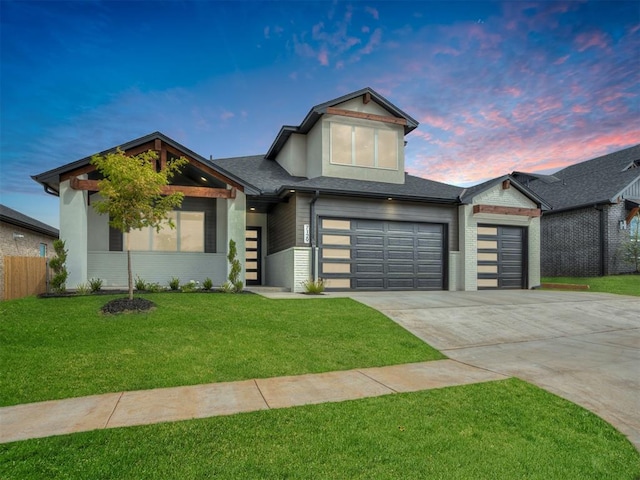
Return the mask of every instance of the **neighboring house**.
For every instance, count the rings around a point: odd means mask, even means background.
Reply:
[[[50,258],[55,255],[52,242],[58,238],[58,230],[8,207],[0,204],[0,300],[4,300],[4,256],[28,257],[46,257]]]
[[[542,219],[542,251],[541,267],[543,276],[597,276],[633,272],[634,266],[622,262],[620,246],[628,240],[634,218],[640,205],[640,144],[626,149],[567,167],[551,175],[539,175],[534,173],[514,172],[513,176],[548,203],[551,209],[544,212]]]
[[[210,277],[217,286],[225,281],[228,269],[226,257],[229,239],[236,240],[246,285],[278,286],[301,292],[304,280],[324,278],[328,289],[377,289],[472,290],[479,288],[529,288],[539,285],[540,210],[545,203],[509,176],[492,180],[475,189],[465,189],[405,174],[404,139],[419,123],[369,87],[313,107],[299,126],[283,126],[266,155],[208,160],[158,132],[119,146],[130,155],[151,149],[159,152],[159,168],[174,157],[185,156],[190,163],[172,184],[186,195],[181,209],[172,215],[178,229],[159,233],[149,230],[130,233],[134,273],[145,280],[165,284],[173,275],[183,282]],[[103,279],[105,286],[123,286],[127,284],[123,234],[109,227],[107,218],[97,215],[90,205],[98,197],[97,174],[88,157],[33,177],[47,192],[60,197],[60,232],[68,247],[69,284],[74,285],[94,277]]]

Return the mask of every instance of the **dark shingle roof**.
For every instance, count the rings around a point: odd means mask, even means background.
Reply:
[[[628,168],[640,159],[640,144],[635,146],[570,166],[553,174],[560,181],[549,182],[542,179],[529,179],[527,187],[547,201],[554,210],[563,210],[588,205],[615,202],[618,195],[634,182],[640,180],[640,167]]]
[[[43,234],[58,238],[59,234],[59,230],[10,208],[0,204],[0,221],[4,222],[24,228]]]
[[[301,191],[313,191],[318,190],[338,194],[360,195],[449,202],[456,202],[463,189],[459,187],[425,179],[406,174],[404,184],[396,184],[380,182],[328,177],[307,178],[291,176],[277,163],[262,156],[250,156],[215,160],[210,162],[215,168],[230,176],[240,178],[254,187],[262,194],[276,194],[285,189],[295,189]]]

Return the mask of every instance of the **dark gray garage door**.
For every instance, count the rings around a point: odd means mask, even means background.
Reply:
[[[478,254],[478,289],[497,288],[512,288],[519,289],[526,288],[526,229],[522,227],[487,225],[478,225]]]
[[[361,289],[366,290],[389,289],[405,290],[410,289],[441,290],[445,288],[445,265],[446,237],[444,224],[437,224],[351,219],[321,218],[319,224],[319,252],[320,276],[326,280],[328,289]]]

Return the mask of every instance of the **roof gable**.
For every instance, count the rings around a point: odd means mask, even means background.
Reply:
[[[473,203],[474,198],[494,188],[498,185],[501,184],[507,188],[513,187],[530,200],[544,209],[549,209],[550,207],[541,197],[531,190],[523,185],[512,175],[503,175],[503,176],[491,179],[477,185],[464,189],[460,196],[460,202],[464,204],[469,204]]]
[[[333,109],[342,106],[355,99],[362,97],[364,103],[374,102],[394,117],[403,120],[404,130],[405,135],[419,126],[417,121],[400,109],[369,87],[362,89],[312,107],[300,125],[296,126],[286,125],[282,127],[268,151],[265,158],[270,159],[275,159],[278,154],[288,140],[292,133],[297,133],[304,134],[308,133],[311,129],[324,114],[331,113]],[[369,117],[375,120],[375,113]]]

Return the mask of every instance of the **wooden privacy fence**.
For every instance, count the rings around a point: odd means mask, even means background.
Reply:
[[[4,256],[4,300],[16,299],[47,292],[47,259],[43,257],[18,257]]]

